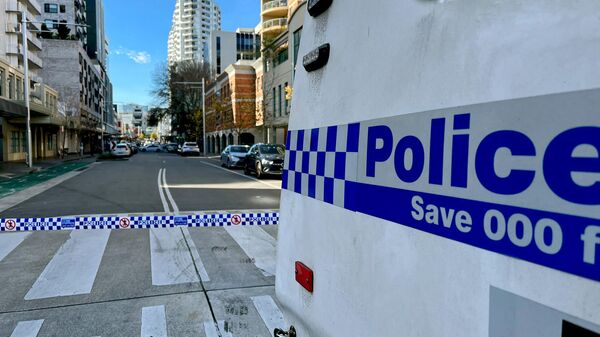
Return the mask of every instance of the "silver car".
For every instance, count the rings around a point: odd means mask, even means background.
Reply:
[[[225,149],[221,154],[221,165],[228,168],[239,167],[243,167],[244,165],[246,155],[250,147],[246,145],[228,145]]]

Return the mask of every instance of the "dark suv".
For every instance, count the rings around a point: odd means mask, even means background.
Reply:
[[[245,159],[244,172],[248,176],[254,171],[258,179],[267,174],[281,175],[283,170],[283,166],[285,154],[285,146],[278,144],[255,144],[250,149],[247,154]]]

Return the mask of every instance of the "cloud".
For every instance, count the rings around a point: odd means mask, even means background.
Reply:
[[[114,51],[115,56],[116,55],[124,55],[128,57],[136,63],[141,64],[149,64],[151,61],[151,56],[148,52],[144,51],[137,51],[128,49],[121,47],[120,47]]]

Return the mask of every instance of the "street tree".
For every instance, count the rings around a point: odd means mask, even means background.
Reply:
[[[67,139],[76,134],[78,140],[81,135],[82,128],[80,110],[80,97],[78,92],[63,87],[59,89],[59,96],[57,105],[58,111],[63,117],[63,122],[61,126],[62,134],[62,146],[59,155],[63,158],[68,149]]]

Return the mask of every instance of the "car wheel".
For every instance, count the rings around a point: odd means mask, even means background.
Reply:
[[[261,179],[264,175],[262,171],[262,166],[260,162],[256,162],[256,167],[255,165],[256,171],[256,175],[257,179]]]

